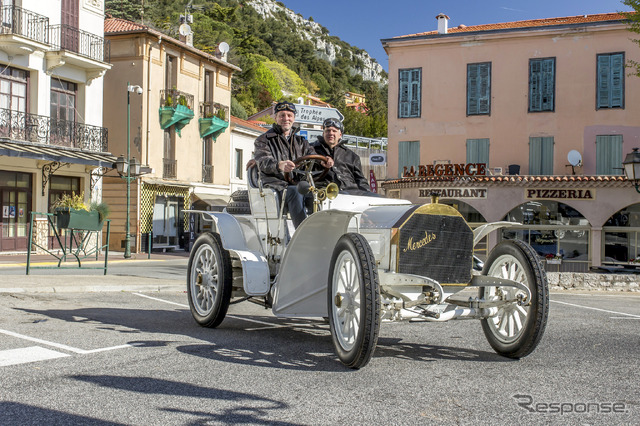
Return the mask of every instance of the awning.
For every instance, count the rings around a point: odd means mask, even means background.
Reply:
[[[192,193],[192,197],[201,200],[206,203],[212,206],[226,206],[229,201],[230,197],[230,191],[228,187],[223,187],[219,188],[204,186],[195,186]]]
[[[101,153],[84,151],[77,149],[56,146],[54,145],[44,145],[28,143],[21,143],[5,141],[0,141],[0,156],[16,157],[52,161],[63,163],[79,164],[100,167],[112,168],[117,158],[109,153]]]

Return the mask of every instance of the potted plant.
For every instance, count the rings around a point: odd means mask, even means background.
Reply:
[[[84,202],[84,194],[76,195],[73,191],[71,195],[65,194],[53,204],[53,209],[58,229],[65,229],[95,231],[101,230],[103,221],[109,213],[109,207],[104,203],[92,203],[89,208]]]
[[[550,253],[545,256],[547,264],[558,264],[558,265],[562,263],[562,255],[558,253],[559,254],[554,255]]]

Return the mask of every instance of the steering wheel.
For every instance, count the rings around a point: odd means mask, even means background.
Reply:
[[[294,170],[300,170],[305,173],[310,172],[314,180],[320,180],[324,178],[328,172],[329,172],[330,168],[324,168],[324,170],[312,171],[315,164],[327,161],[329,157],[321,155],[313,154],[300,157],[294,160],[295,168]],[[290,173],[285,171],[284,176],[286,181],[293,184],[294,183]]]

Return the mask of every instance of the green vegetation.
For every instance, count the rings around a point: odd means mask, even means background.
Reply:
[[[628,24],[629,31],[640,34],[640,0],[623,0],[621,3],[633,9],[633,12],[625,13],[624,14],[627,19],[629,19],[629,26]],[[631,68],[636,76],[640,77],[640,63],[632,60],[628,60],[628,67]],[[636,39],[631,40],[640,46],[640,40]]]
[[[341,47],[333,64],[315,50],[314,43],[299,36],[295,23],[281,11],[276,18],[263,19],[245,0],[199,0],[190,12],[193,16],[194,47],[213,54],[217,45],[224,40],[231,46],[228,58],[230,62],[242,68],[241,72],[233,73],[231,113],[243,119],[271,105],[273,101],[281,99],[295,100],[301,95],[309,93],[330,103],[345,115],[345,132],[353,135],[373,137],[387,136],[387,86],[364,80],[361,74],[364,64],[354,55],[364,51],[328,34],[327,28],[321,27],[321,39]],[[184,13],[188,0],[106,0],[106,14],[143,23],[178,39],[179,16]],[[346,91],[366,94],[368,115],[364,115],[346,108],[343,98]]]

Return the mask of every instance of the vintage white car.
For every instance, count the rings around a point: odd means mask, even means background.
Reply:
[[[354,370],[366,365],[375,352],[381,321],[414,321],[439,322],[457,319],[479,319],[489,343],[497,353],[510,358],[524,357],[533,351],[544,333],[548,315],[549,299],[546,275],[535,251],[523,241],[509,240],[499,243],[489,254],[481,272],[473,269],[474,246],[490,232],[511,223],[505,222],[486,224],[472,230],[456,209],[432,199],[430,204],[416,205],[404,200],[339,194],[334,184],[322,190],[314,186],[313,164],[319,161],[319,156],[307,156],[296,162],[308,181],[299,184],[299,190],[312,192],[316,210],[294,232],[275,190],[261,187],[255,165],[250,170],[250,189],[236,192],[224,212],[189,211],[197,216],[199,236],[192,247],[188,269],[188,298],[193,317],[201,326],[215,328],[222,322],[230,304],[246,300],[268,307],[276,317],[307,317],[328,319],[335,350],[341,362]],[[472,296],[456,294],[471,287],[477,289]]]

